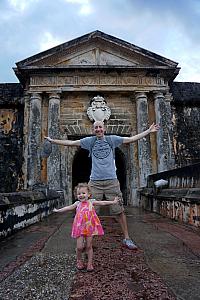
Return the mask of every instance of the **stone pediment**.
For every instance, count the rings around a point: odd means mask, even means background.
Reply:
[[[133,68],[142,67],[156,67],[175,68],[177,67],[177,63],[147,50],[141,48],[122,40],[99,31],[95,31],[93,32],[48,50],[35,55],[17,63],[17,69],[35,67],[37,68],[52,67],[58,68],[78,66],[83,67],[96,66],[135,67]]]
[[[135,66],[139,64],[138,62],[130,58],[125,57],[99,49],[99,48],[94,49],[87,51],[83,53],[78,53],[75,55],[71,57],[66,58],[64,57],[62,61],[59,62],[54,64],[55,66],[59,66],[63,67],[68,66],[82,66],[92,66],[96,65],[109,66]]]

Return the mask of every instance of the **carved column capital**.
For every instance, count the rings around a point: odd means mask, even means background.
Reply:
[[[170,103],[173,99],[172,93],[167,92],[165,96],[165,101]]]
[[[54,99],[60,100],[60,93],[54,92],[48,93],[49,95],[49,100]]]
[[[40,93],[32,93],[30,96],[30,101],[32,101],[37,100],[42,101],[42,97]]]
[[[148,93],[139,91],[137,92],[136,90],[135,95],[135,97],[136,101],[140,99],[147,99],[147,94]]]
[[[164,100],[165,97],[163,93],[161,92],[155,92],[153,93],[154,97],[154,100]]]

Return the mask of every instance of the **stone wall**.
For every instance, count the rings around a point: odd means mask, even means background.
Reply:
[[[92,134],[92,122],[88,118],[87,114],[86,114],[89,103],[89,100],[93,98],[97,93],[86,93],[82,92],[78,93],[64,94],[62,98],[61,105],[60,124],[62,132],[72,136],[77,135],[77,136],[86,134],[84,135]],[[132,132],[136,132],[136,108],[135,103],[131,102],[131,93],[125,93],[123,94],[119,93],[111,92],[102,94],[106,100],[112,112],[111,116],[107,124],[106,132],[110,134],[112,133],[117,134],[123,134],[128,135]]]
[[[63,206],[65,201],[62,193],[60,194],[54,191],[44,190],[44,192],[38,191],[21,192],[13,193],[1,193],[0,196],[0,240],[14,233],[20,229],[24,228],[43,219],[45,217],[52,213],[53,208]]]
[[[23,92],[22,88],[20,84],[0,84],[0,192],[10,192],[18,190],[23,188],[23,175],[22,171],[23,155],[23,118],[24,110],[22,102],[22,98]]]
[[[172,103],[173,116],[174,130],[174,142],[173,140],[175,154],[176,166],[183,166],[195,163],[200,162],[200,142],[199,144],[200,136],[200,83],[174,82],[171,88],[173,95],[174,99]]]

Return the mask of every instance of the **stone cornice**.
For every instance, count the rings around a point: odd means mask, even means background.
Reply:
[[[179,68],[171,68],[164,66],[157,66],[153,67],[147,66],[105,66],[107,65],[97,66],[98,65],[87,66],[73,65],[75,66],[46,67],[48,66],[42,67],[30,66],[21,68],[19,69],[15,69],[16,74],[20,81],[25,84],[25,82],[29,81],[29,78],[33,76],[49,76],[49,74],[59,74],[60,77],[74,75],[76,74],[79,75],[86,72],[93,75],[94,73],[100,76],[102,74],[109,74],[106,72],[128,75],[128,77],[130,73],[134,73],[134,76],[139,76],[141,73],[149,75],[146,76],[154,78],[160,77],[165,78],[166,81],[173,80],[177,75],[179,71]]]

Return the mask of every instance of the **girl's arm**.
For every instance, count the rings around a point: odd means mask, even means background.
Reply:
[[[102,206],[115,204],[119,203],[120,199],[119,197],[115,197],[114,200],[108,201],[95,201],[97,200],[92,201],[93,205]]]
[[[74,204],[67,206],[64,207],[60,209],[55,209],[57,208],[53,209],[53,212],[57,212],[55,213],[59,212],[60,213],[73,210],[77,207],[77,202],[74,203]]]

